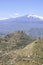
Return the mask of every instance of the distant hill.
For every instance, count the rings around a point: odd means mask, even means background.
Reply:
[[[43,37],[43,28],[32,28],[27,32],[31,37],[35,38],[39,37]]]

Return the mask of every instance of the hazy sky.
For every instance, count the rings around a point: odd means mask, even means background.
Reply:
[[[0,19],[3,18],[8,18],[6,17],[10,18],[8,17],[14,17],[27,14],[33,14],[41,16],[43,16],[43,0],[0,0]]]

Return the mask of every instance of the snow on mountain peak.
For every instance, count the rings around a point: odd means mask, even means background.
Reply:
[[[33,15],[28,15],[27,17],[39,18],[39,19],[43,20],[43,17],[41,16],[35,15],[31,14]]]

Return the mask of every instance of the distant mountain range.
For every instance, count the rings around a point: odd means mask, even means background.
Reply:
[[[26,15],[24,16],[23,16],[15,18],[11,18],[4,20],[0,20],[0,34],[5,34],[18,30],[22,30],[33,36],[33,35],[36,36],[39,34],[39,31],[41,35],[43,35],[42,31],[43,33],[43,20],[33,15],[29,16],[30,15]]]

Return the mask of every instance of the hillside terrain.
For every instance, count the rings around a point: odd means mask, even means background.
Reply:
[[[24,32],[22,31],[16,31],[13,33],[11,33],[4,36],[0,37],[0,65],[43,65],[43,38],[40,38],[40,37],[36,39],[31,38],[31,37]]]

